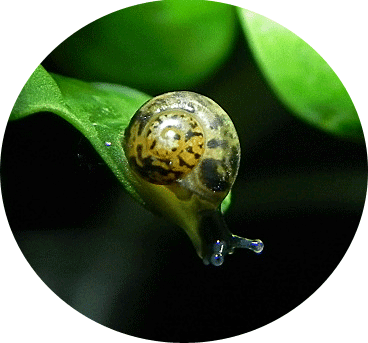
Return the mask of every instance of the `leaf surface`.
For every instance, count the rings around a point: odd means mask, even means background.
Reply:
[[[76,128],[88,139],[95,149],[121,182],[125,188],[135,199],[144,205],[144,202],[135,190],[132,180],[125,155],[122,149],[121,142],[124,132],[131,118],[140,106],[151,97],[136,90],[122,86],[104,83],[88,83],[59,75],[49,73],[40,65],[32,75],[22,90],[14,106],[9,120],[16,120],[38,112],[50,112],[58,115],[66,120]]]
[[[364,141],[362,129],[358,115],[347,91],[335,73],[321,56],[311,47],[299,37],[284,27],[265,17],[247,10],[239,8],[238,12],[245,35],[249,42],[259,67],[270,85],[281,101],[297,116],[321,129],[336,135],[356,141]]]

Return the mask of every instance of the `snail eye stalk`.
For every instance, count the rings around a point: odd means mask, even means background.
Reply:
[[[215,266],[219,266],[223,264],[225,256],[233,253],[235,249],[240,248],[248,249],[258,254],[262,252],[264,245],[260,239],[253,240],[234,235],[230,232],[220,211],[206,211],[202,216],[201,228],[200,230],[202,237],[204,247],[203,248],[204,254],[203,259],[203,263],[207,265],[211,264]]]

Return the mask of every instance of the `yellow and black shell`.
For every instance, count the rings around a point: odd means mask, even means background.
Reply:
[[[240,143],[234,125],[225,111],[212,100],[202,95],[186,91],[179,91],[164,94],[151,99],[140,108],[133,117],[125,132],[123,143],[125,153],[131,167],[135,173],[150,183],[161,185],[169,185],[175,183],[207,200],[217,202],[223,199],[229,191],[237,175],[240,159]]]

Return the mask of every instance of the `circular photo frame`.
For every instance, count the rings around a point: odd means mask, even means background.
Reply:
[[[17,245],[33,270],[50,290],[71,307],[67,308],[119,333],[155,341],[198,342],[219,340],[257,332],[315,297],[348,251],[362,217],[367,187],[367,152],[360,118],[347,90],[331,68],[318,53],[300,38],[282,26],[257,13],[227,4],[204,1],[193,2],[164,0],[131,6],[105,15],[82,28],[61,43],[42,61],[29,78],[13,105],[5,130],[1,154],[1,187],[6,217]],[[180,99],[187,94],[199,94],[209,100],[208,104],[214,101],[229,115],[239,138],[242,155],[231,155],[234,136],[228,133],[225,119],[208,121],[212,133],[202,133],[203,140],[189,140],[203,132],[195,129],[183,135],[183,158],[166,163],[160,149],[161,173],[171,180],[169,164],[188,170],[196,151],[212,150],[209,158],[198,157],[201,168],[193,167],[196,176],[181,178],[173,184],[149,185],[158,163],[145,155],[135,160],[143,171],[149,166],[149,177],[140,181],[124,151],[124,138],[131,119],[150,98],[183,90],[174,105],[190,113],[194,99]],[[177,114],[157,116],[167,110],[168,102],[162,102],[152,117],[171,119]],[[204,170],[209,171],[208,182],[202,182]],[[235,177],[233,188],[223,186]],[[171,150],[177,146],[176,137],[172,137]],[[211,196],[201,190],[203,184],[210,190]],[[134,151],[139,156],[139,135]],[[221,130],[220,138],[211,135]]]

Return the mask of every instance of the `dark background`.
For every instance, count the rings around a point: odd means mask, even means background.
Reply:
[[[366,145],[342,140],[318,130],[297,119],[282,106],[267,85],[252,59],[246,42],[239,36],[237,45],[230,59],[213,78],[193,90],[210,97],[229,113],[239,133],[242,149],[242,159],[238,178],[233,189],[233,203],[226,216],[228,226],[234,234],[250,238],[260,238],[266,245],[261,256],[248,251],[237,251],[220,267],[205,266],[197,256],[188,237],[181,229],[148,212],[132,200],[82,135],[67,123],[53,114],[41,113],[20,121],[8,123],[2,148],[1,181],[4,204],[9,222],[20,248],[35,271],[56,294],[74,308],[97,322],[119,331],[142,338],[165,341],[197,341],[216,340],[242,334],[267,324],[288,313],[315,292],[336,268],[351,243],[361,217],[366,191]],[[43,63],[48,71],[58,71],[50,59]]]

